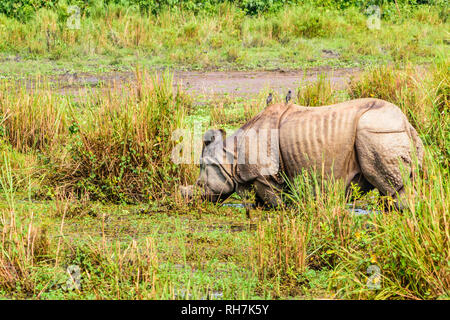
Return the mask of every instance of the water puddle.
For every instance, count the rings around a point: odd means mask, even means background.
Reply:
[[[242,203],[225,203],[221,206],[225,207],[240,208],[245,208],[244,204]]]
[[[246,223],[244,224],[235,224],[215,225],[211,225],[207,227],[207,231],[210,232],[216,231],[229,232],[233,233],[234,232],[251,231],[256,230],[256,224],[252,223]]]
[[[372,214],[380,214],[381,212],[376,210],[372,210],[366,209],[359,207],[354,206],[354,204],[347,204],[347,206],[348,210],[356,216],[366,216]]]
[[[219,291],[213,291],[205,294],[201,294],[199,297],[195,297],[195,300],[222,300],[223,298],[223,292]],[[175,289],[174,291],[174,295],[175,299],[180,299],[184,300],[185,299],[190,300],[194,299],[194,295],[191,293],[189,293],[187,289],[182,288],[180,289]]]
[[[354,215],[359,216],[365,215],[369,215],[373,213],[375,214],[379,214],[381,212],[379,211],[370,210],[359,207],[357,207],[350,203],[351,204],[347,204],[347,206],[348,210],[354,214]],[[240,208],[245,208],[245,205],[242,203],[226,203],[222,205],[223,207]]]

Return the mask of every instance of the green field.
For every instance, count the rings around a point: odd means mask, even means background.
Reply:
[[[162,8],[157,14],[143,13],[136,8],[111,4],[104,6],[98,1],[93,1],[92,7],[80,12],[78,25],[74,21],[77,16],[67,14],[68,5],[61,2],[57,8],[41,8],[24,21],[0,14],[0,66],[5,75],[13,76],[36,73],[57,74],[67,71],[92,72],[129,69],[136,64],[156,68],[172,68],[194,70],[265,70],[294,69],[319,66],[348,67],[364,67],[375,65],[412,63],[417,64],[432,63],[436,57],[448,52],[449,26],[447,19],[449,10],[444,1],[432,6],[428,5],[416,6],[404,4],[400,8],[388,1],[380,7],[380,11],[369,10],[364,6],[352,6],[342,9],[332,5],[320,6],[312,1],[304,1],[302,5],[286,5],[275,11],[249,15],[238,6],[225,2],[210,9],[197,12],[179,6]],[[380,24],[375,23],[379,16]]]
[[[369,29],[365,9],[356,2],[340,8],[339,1],[295,1],[253,10],[248,1],[209,1],[210,7],[201,9],[183,4],[146,11],[136,7],[95,2],[82,10],[79,29],[67,29],[66,2],[56,6],[9,11],[0,6],[0,265],[0,298],[9,299],[450,299],[450,200],[449,196],[450,123],[449,37],[448,8],[439,1],[434,5],[383,1],[380,29]],[[426,149],[423,168],[406,187],[407,210],[399,212],[385,204],[393,200],[374,191],[364,196],[355,188],[353,199],[346,199],[342,182],[315,181],[309,176],[299,176],[286,195],[286,205],[273,210],[253,209],[248,212],[237,204],[253,200],[253,193],[245,200],[234,194],[225,205],[207,203],[197,198],[187,203],[178,193],[179,186],[194,183],[200,169],[195,164],[174,164],[169,157],[175,144],[170,135],[177,128],[191,129],[198,120],[207,128],[224,128],[229,132],[239,128],[264,108],[269,87],[252,96],[239,97],[230,95],[197,96],[174,85],[173,73],[159,70],[305,70],[317,66],[329,68],[359,67],[360,73],[339,89],[325,76],[294,89],[293,101],[299,105],[320,106],[363,97],[381,98],[399,106],[420,135]],[[101,75],[107,72],[133,72],[132,81],[109,85],[99,82],[79,94],[67,91],[66,74]],[[354,209],[364,209],[366,214],[359,215]],[[275,102],[285,98],[275,93]]]

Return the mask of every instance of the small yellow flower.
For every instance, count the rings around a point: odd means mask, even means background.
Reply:
[[[376,263],[377,261],[376,255],[374,254],[369,255],[371,256],[371,263]]]

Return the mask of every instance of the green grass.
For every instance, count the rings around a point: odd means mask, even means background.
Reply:
[[[384,7],[380,30],[369,30],[364,9],[351,6],[341,10],[330,7],[316,7],[307,4],[288,6],[251,16],[232,4],[219,4],[207,12],[168,7],[153,15],[115,5],[100,7],[82,16],[80,30],[68,30],[60,10],[40,9],[22,21],[0,15],[0,242],[0,298],[27,299],[343,299],[450,299],[449,190],[450,129],[449,108],[448,9],[442,6],[409,6],[400,4],[399,13],[393,5]],[[249,219],[244,209],[217,206],[197,200],[186,204],[176,192],[179,185],[193,182],[199,172],[195,165],[174,165],[169,159],[175,142],[169,138],[174,128],[191,128],[197,120],[206,126],[234,131],[264,108],[269,88],[250,98],[194,98],[173,87],[170,75],[154,76],[147,71],[167,67],[183,70],[262,70],[301,69],[320,66],[359,67],[365,71],[339,91],[324,77],[294,91],[293,102],[314,107],[361,97],[376,97],[398,104],[419,133],[427,148],[423,168],[406,188],[407,211],[378,213],[389,200],[373,192],[361,197],[356,189],[353,205],[374,211],[368,215],[354,215],[349,209],[340,180],[325,184],[306,173],[295,180],[285,198],[290,205],[277,210],[251,210]],[[67,71],[93,74],[131,70],[137,78],[136,86],[104,88],[101,83],[83,98],[60,93],[66,83],[51,82],[46,76],[64,75]],[[14,80],[36,77],[38,85],[33,90]],[[235,194],[229,202],[243,202]],[[284,99],[275,94],[275,102]]]
[[[4,81],[0,98],[4,102],[0,108],[3,115],[2,130],[5,139],[14,149],[22,152],[39,151],[44,163],[48,170],[45,176],[49,183],[47,193],[54,195],[61,193],[89,194],[93,200],[110,200],[130,202],[157,195],[155,187],[159,185],[160,195],[169,192],[175,183],[175,179],[181,179],[177,183],[185,181],[184,177],[173,172],[184,169],[172,163],[169,157],[176,142],[171,142],[171,135],[176,128],[180,128],[190,101],[183,93],[172,88],[172,80],[170,74],[150,77],[147,73],[136,70],[136,76],[140,84],[136,87],[114,88],[107,97],[95,93],[82,103],[73,102],[70,98],[51,93],[49,83],[37,88],[37,92],[31,95],[12,83]]]
[[[307,4],[284,7],[278,11],[250,17],[234,5],[222,4],[219,9],[209,13],[178,9],[166,9],[154,16],[145,14],[119,6],[105,6],[99,14],[82,16],[79,30],[68,29],[65,20],[60,18],[57,12],[47,9],[40,9],[25,23],[0,14],[1,63],[3,74],[16,77],[26,73],[63,73],[68,70],[97,72],[101,70],[132,70],[135,63],[153,68],[166,67],[195,70],[216,69],[256,69],[260,70],[295,69],[325,65],[335,67],[363,67],[382,64],[410,62],[416,64],[430,63],[441,52],[448,52],[448,24],[441,6],[402,7],[401,18],[391,19],[384,16],[380,30],[372,30],[367,27],[367,17],[362,9],[354,7],[339,9],[316,7]],[[326,54],[330,49],[334,53],[331,57]]]
[[[163,299],[203,298],[209,295],[227,299],[255,298],[254,292],[257,281],[250,267],[245,265],[252,232],[243,212],[225,208],[221,210],[210,207],[208,211],[201,215],[195,210],[169,210],[156,207],[154,211],[145,206],[103,205],[98,203],[92,208],[85,207],[74,216],[69,215],[75,206],[73,201],[64,200],[64,204],[53,201],[32,202],[20,200],[15,208],[16,212],[41,212],[25,221],[15,223],[32,229],[38,223],[48,235],[48,252],[42,253],[36,249],[33,253],[33,262],[18,254],[3,256],[2,265],[19,270],[22,262],[27,262],[26,273],[15,272],[18,278],[9,279],[1,272],[1,289],[5,295],[15,298],[35,297],[57,299],[75,298],[80,299],[144,298]],[[33,238],[27,243],[28,229],[24,230],[26,237],[21,238],[20,230],[6,215],[1,225],[20,240],[12,244],[16,248],[30,248]],[[68,278],[66,267],[77,264],[82,270],[81,291],[64,289]],[[2,250],[14,250],[7,243],[3,243]]]
[[[331,298],[370,299],[448,299],[450,272],[448,154],[449,150],[448,59],[441,58],[426,69],[382,67],[373,68],[352,81],[346,90],[335,91],[325,79],[298,89],[293,98],[296,102],[312,105],[343,101],[349,98],[375,96],[396,103],[414,125],[427,147],[423,168],[406,187],[407,210],[401,212],[393,211],[377,213],[389,199],[372,192],[355,200],[358,205],[374,211],[368,215],[355,215],[349,210],[342,182],[323,182],[306,173],[294,181],[285,199],[291,204],[278,210],[252,210],[248,219],[244,209],[218,206],[198,201],[186,203],[176,194],[177,185],[194,182],[199,168],[192,165],[175,166],[167,160],[174,142],[168,138],[171,130],[179,126],[189,128],[195,120],[205,120],[209,126],[225,125],[231,131],[264,107],[265,91],[250,102],[225,98],[220,101],[223,110],[213,110],[209,101],[201,108],[194,108],[192,99],[180,90],[173,89],[170,77],[156,78],[137,71],[138,85],[130,88],[114,87],[100,94],[94,92],[81,102],[56,93],[58,88],[44,81],[36,90],[26,90],[14,81],[3,80],[0,92],[1,127],[0,222],[0,297],[20,299],[182,299],[188,298],[243,299]],[[79,268],[80,286],[72,281],[67,269]],[[242,202],[238,196],[233,196],[230,202]]]

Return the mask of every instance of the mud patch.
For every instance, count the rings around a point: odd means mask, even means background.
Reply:
[[[268,90],[283,95],[290,89],[294,89],[317,80],[319,76],[325,76],[335,89],[344,89],[351,77],[359,74],[361,69],[353,68],[334,69],[329,67],[322,67],[305,70],[296,70],[256,71],[252,72],[236,71],[215,71],[207,72],[173,71],[174,86],[179,86],[185,91],[193,96],[203,96],[210,97],[217,96],[248,97],[255,96],[263,90]],[[136,81],[135,72],[113,72],[97,74],[85,73],[67,72],[61,75],[49,77],[55,90],[64,95],[72,95],[79,99],[98,90],[108,90],[113,87],[119,88],[124,86],[135,85]],[[37,86],[36,80],[28,79],[24,81],[27,88],[31,89]],[[154,71],[160,74],[164,71],[158,70]]]

